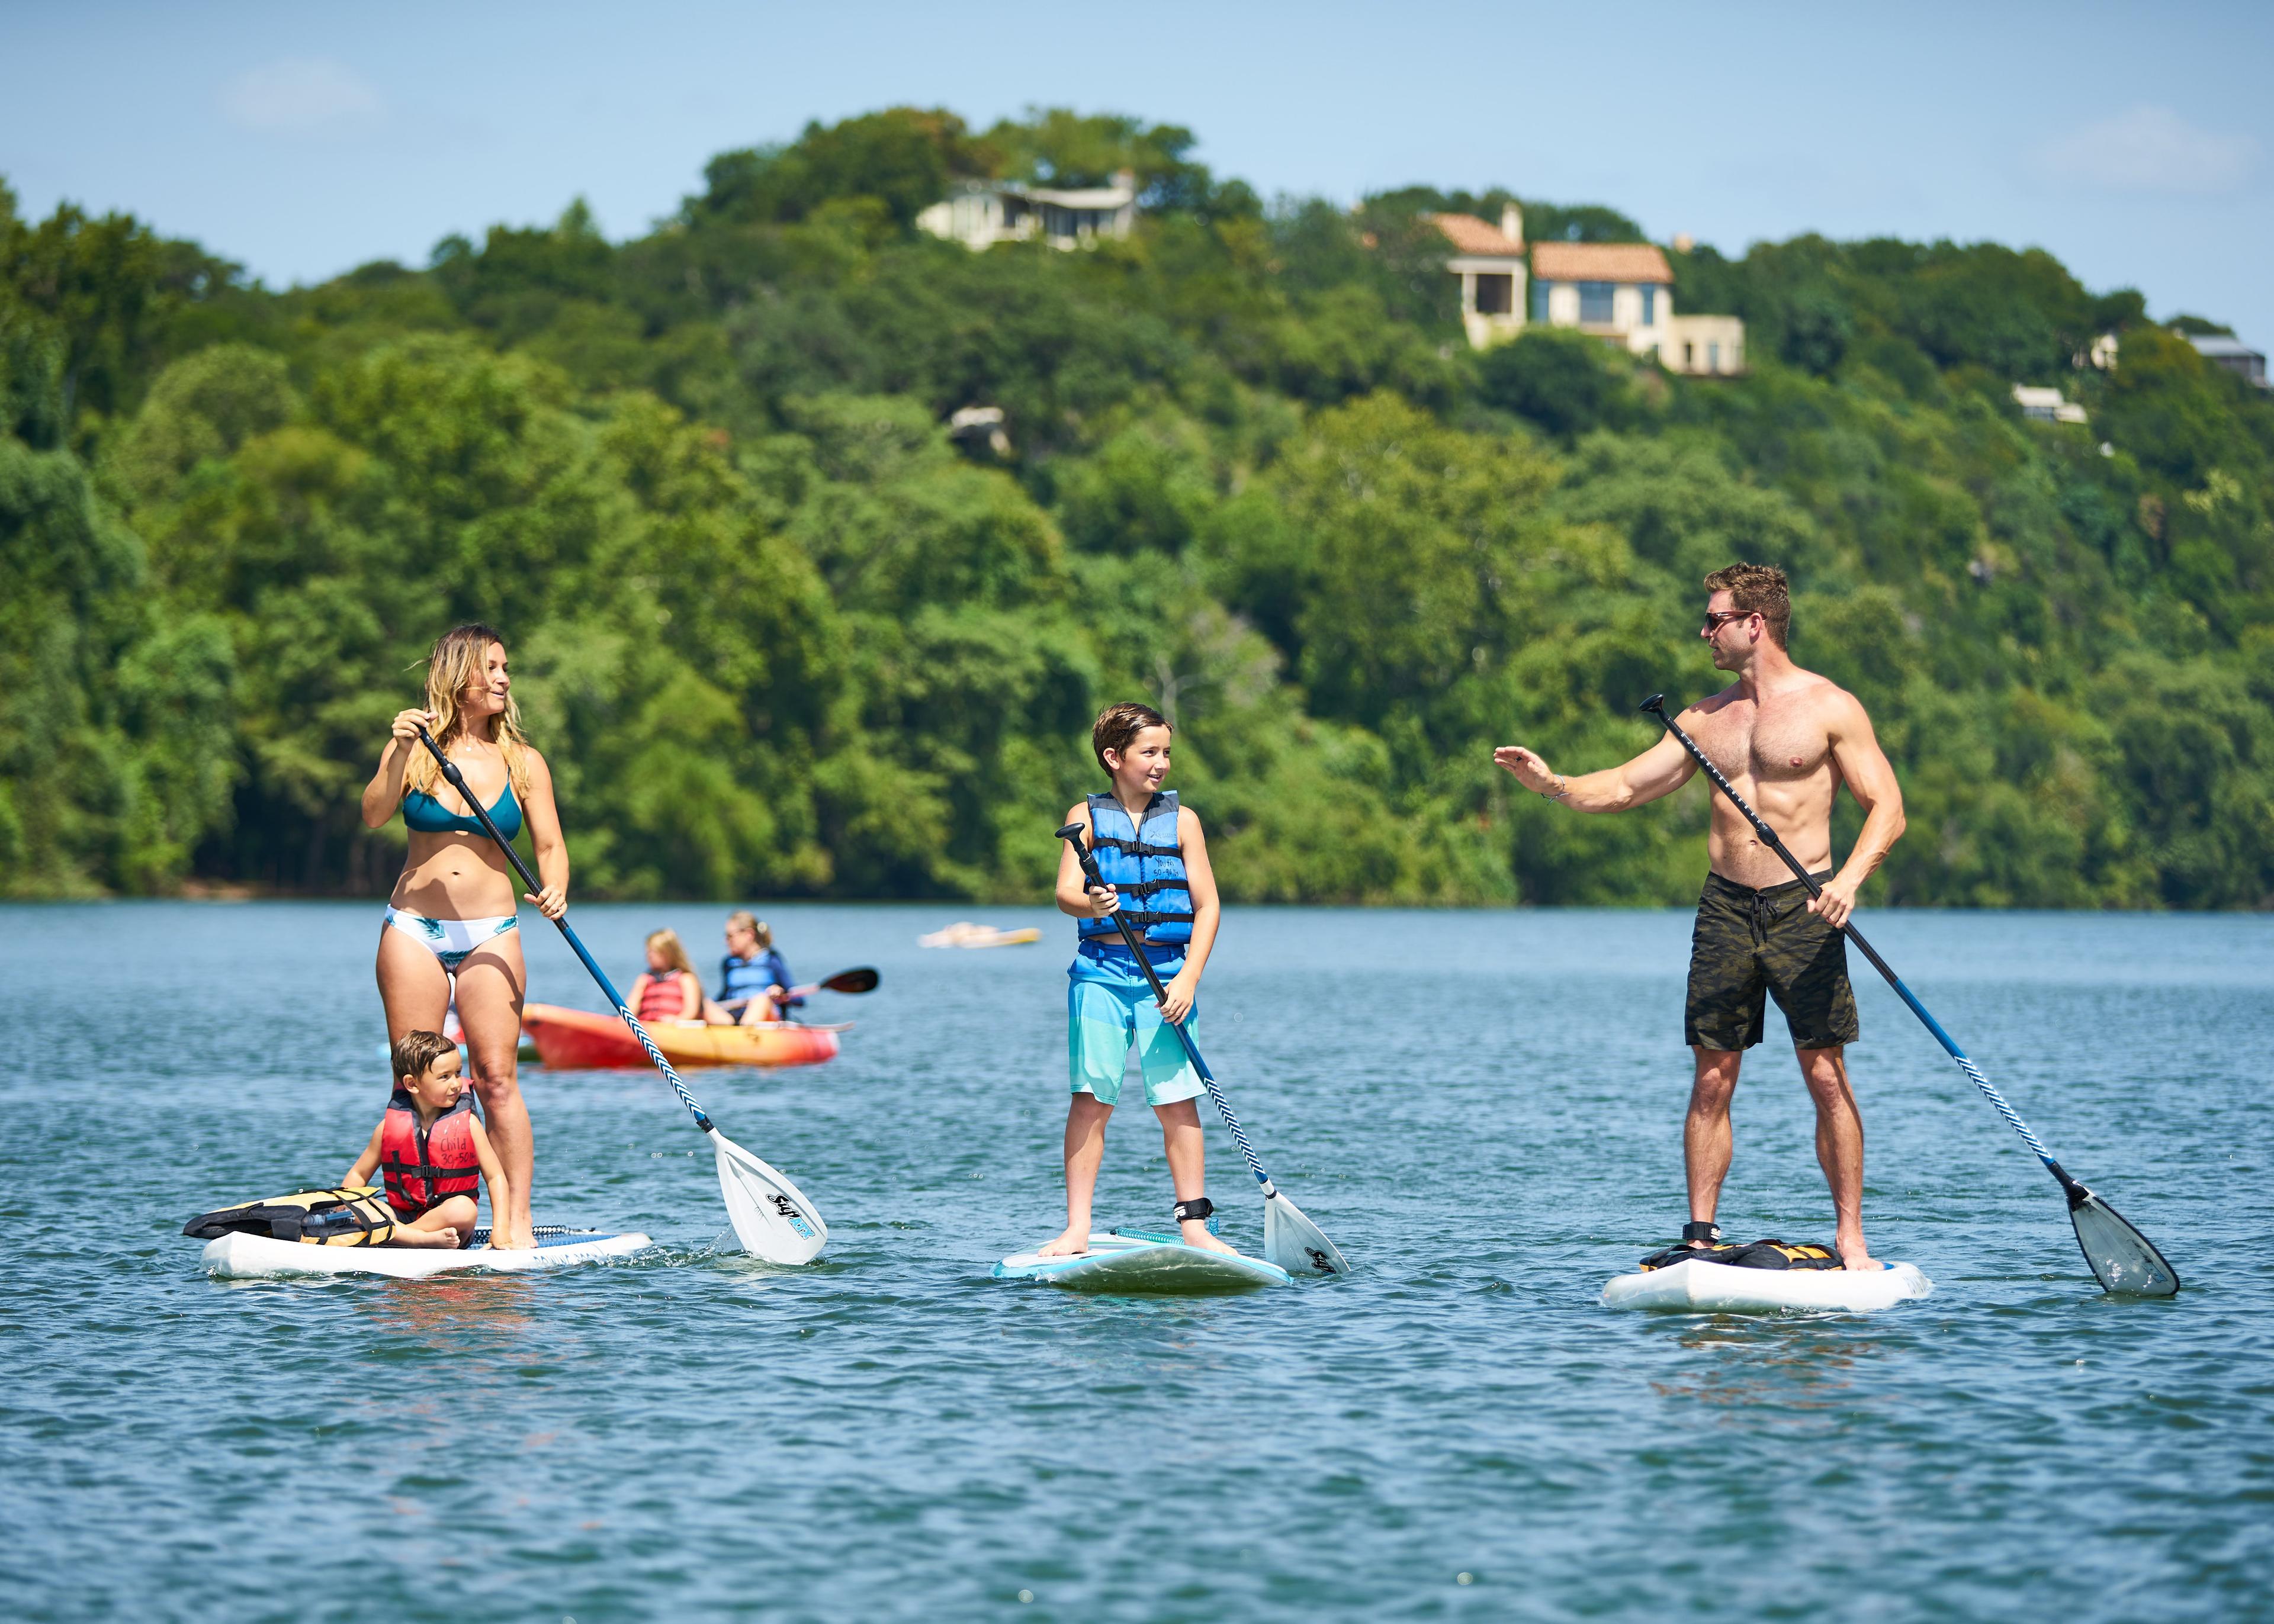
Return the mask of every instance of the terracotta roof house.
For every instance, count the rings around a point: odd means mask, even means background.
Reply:
[[[1698,375],[1728,375],[1743,371],[1743,321],[1733,316],[1676,316],[1673,310],[1671,270],[1662,251],[1652,244],[1542,243],[1532,249],[1532,320],[1545,325],[1575,327],[1620,343],[1635,355],[1653,355],[1670,371]]]
[[[1622,345],[1634,355],[1653,357],[1671,372],[1725,376],[1744,371],[1743,321],[1734,316],[1674,315],[1671,270],[1664,252],[1654,244],[1549,242],[1524,246],[1520,210],[1512,204],[1504,208],[1498,229],[1474,215],[1445,213],[1433,218],[1453,251],[1446,269],[1460,279],[1462,320],[1472,346],[1480,350],[1517,335],[1527,323],[1572,327]]]
[[[1466,214],[1439,214],[1430,218],[1455,251],[1446,268],[1461,281],[1460,303],[1465,327],[1472,348],[1482,349],[1515,335],[1524,326],[1525,270],[1521,211],[1513,203],[1503,207],[1499,227]]]

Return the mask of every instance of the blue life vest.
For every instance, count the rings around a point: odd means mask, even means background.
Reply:
[[[1158,792],[1145,810],[1141,826],[1133,827],[1127,813],[1111,793],[1088,796],[1092,846],[1103,879],[1118,891],[1122,904],[1118,914],[1147,945],[1182,945],[1191,940],[1194,910],[1178,838],[1178,801],[1176,792]],[[1114,916],[1078,920],[1081,941],[1124,947]]]
[[[745,960],[731,953],[725,956],[721,963],[720,989],[717,996],[721,1002],[745,1001],[765,993],[769,986],[779,985],[786,989],[794,985],[786,964],[777,951],[769,949],[755,960]],[[784,1007],[802,1007],[806,1000],[801,997],[781,1000]]]

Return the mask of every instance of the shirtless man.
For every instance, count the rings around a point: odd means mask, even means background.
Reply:
[[[1720,1238],[1713,1220],[1733,1149],[1729,1112],[1743,1049],[1761,1041],[1766,994],[1784,1012],[1817,1115],[1816,1147],[1836,1207],[1836,1247],[1848,1269],[1873,1269],[1859,1216],[1864,1145],[1842,1051],[1860,1035],[1841,928],[1854,911],[1857,892],[1905,828],[1900,790],[1861,703],[1823,677],[1796,666],[1785,652],[1790,600],[1781,570],[1741,562],[1710,574],[1703,635],[1716,667],[1735,675],[1733,685],[1683,712],[1676,719],[1818,880],[1823,895],[1814,900],[1723,796],[1713,795],[1707,876],[1694,930],[1684,1034],[1695,1054],[1695,1079],[1683,1133],[1690,1214],[1683,1239],[1701,1248]],[[1585,813],[1618,812],[1668,795],[1690,780],[1697,764],[1669,733],[1639,756],[1615,769],[1567,778],[1521,745],[1496,748],[1494,760],[1530,789]],[[1847,863],[1833,874],[1830,820],[1835,793],[1844,785],[1867,816]]]

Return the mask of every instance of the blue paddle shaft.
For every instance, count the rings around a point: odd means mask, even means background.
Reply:
[[[704,1132],[715,1132],[713,1124],[683,1085],[679,1077],[564,917],[553,921],[570,947],[606,996],[612,1007],[624,1020]],[[445,779],[458,792],[491,838],[498,845],[531,892],[541,894],[544,887],[509,841],[503,836],[478,797],[469,791],[460,767],[445,755],[423,725],[418,729],[418,738],[436,759]]]

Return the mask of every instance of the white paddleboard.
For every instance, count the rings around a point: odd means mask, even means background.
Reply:
[[[202,1253],[203,1267],[215,1278],[245,1279],[343,1275],[373,1275],[410,1280],[463,1272],[522,1272],[592,1263],[643,1251],[654,1244],[644,1233],[611,1234],[584,1229],[541,1233],[534,1248],[498,1251],[484,1245],[464,1250],[396,1247],[335,1247],[296,1243],[244,1234],[230,1234],[209,1242]]]
[[[1608,1282],[1600,1299],[1608,1308],[1675,1310],[1693,1312],[1872,1312],[1929,1295],[1933,1286],[1915,1265],[1896,1262],[1876,1271],[1758,1269],[1692,1259],[1659,1269],[1618,1276]]]
[[[1088,1252],[1071,1257],[1044,1257],[1034,1252],[1013,1254],[996,1265],[992,1272],[998,1279],[1027,1279],[1071,1289],[1095,1293],[1188,1295],[1219,1294],[1290,1283],[1288,1272],[1265,1259],[1192,1246],[1168,1234],[1118,1230],[1092,1237]]]

